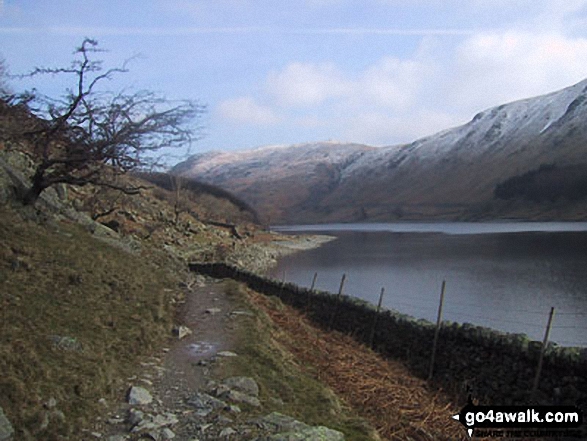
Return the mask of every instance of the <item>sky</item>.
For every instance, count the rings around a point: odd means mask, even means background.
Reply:
[[[216,150],[231,151],[276,144],[291,144],[332,140],[382,146],[405,143],[464,123],[486,108],[564,88],[587,78],[587,0],[141,0],[0,0],[0,54],[13,74],[25,73],[38,66],[68,66],[84,37],[95,38],[106,52],[100,54],[106,66],[114,68],[130,58],[129,73],[117,77],[108,85],[114,90],[152,90],[172,99],[196,99],[208,109],[202,119],[201,139],[192,147],[199,151]],[[63,78],[37,78],[36,82],[15,79],[9,83],[15,91],[33,87],[57,96],[66,86]]]

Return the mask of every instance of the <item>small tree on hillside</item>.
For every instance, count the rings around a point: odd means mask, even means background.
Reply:
[[[95,40],[85,39],[82,44],[75,52],[75,59],[69,68],[37,68],[27,76],[33,77],[44,74],[55,75],[69,75],[73,77],[74,86],[66,91],[64,96],[57,99],[31,92],[20,95],[18,104],[25,104],[36,117],[31,119],[25,128],[12,136],[27,140],[32,147],[37,165],[32,178],[32,185],[22,196],[24,204],[33,204],[46,188],[61,183],[81,186],[91,184],[113,187],[128,193],[136,193],[138,188],[117,182],[115,176],[142,167],[152,165],[158,152],[163,149],[187,145],[193,140],[199,129],[196,121],[204,111],[204,107],[193,101],[171,102],[149,91],[112,93],[98,88],[105,82],[117,74],[128,72],[125,66],[103,70],[102,62],[92,59],[100,50]]]

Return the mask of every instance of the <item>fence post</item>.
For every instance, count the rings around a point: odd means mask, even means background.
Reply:
[[[319,273],[315,272],[313,278],[310,289],[308,291],[306,302],[306,314],[308,314],[310,309],[311,294],[313,293],[318,274]]]
[[[442,314],[446,282],[447,281],[443,280],[441,290],[440,300],[439,304],[436,327],[433,344],[428,380],[429,381],[432,379],[433,375],[435,359],[436,352],[439,334],[440,329],[442,321]]]
[[[540,353],[539,358],[536,374],[534,380],[531,396],[535,397],[537,392],[541,373],[542,368],[543,360],[551,329],[555,310],[555,308],[551,307],[543,341]]]
[[[319,273],[315,272],[313,278],[310,289],[310,291],[313,291],[315,287],[315,285],[317,278],[318,274]]]
[[[382,303],[382,301],[385,289],[386,288],[382,287],[381,290],[377,307],[370,335],[369,342],[369,346],[373,349],[374,337],[381,307]]]
[[[340,297],[342,294],[344,285],[346,278],[346,274],[345,272],[342,276],[339,288],[338,294],[337,294],[335,303],[332,315],[328,326],[328,330],[331,330],[337,313],[340,301]]]

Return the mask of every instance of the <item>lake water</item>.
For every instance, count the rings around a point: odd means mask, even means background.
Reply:
[[[318,273],[316,288],[337,293],[342,274],[346,274],[344,293],[362,298],[376,304],[383,286],[385,290],[383,306],[435,323],[442,281],[446,279],[446,287],[443,320],[472,323],[509,332],[525,333],[534,339],[542,340],[551,306],[556,308],[550,340],[566,346],[587,346],[587,223],[408,223],[386,224],[341,224],[281,227],[278,231],[295,234],[315,233],[332,235],[338,238],[318,248],[283,257],[270,275],[307,287],[311,285],[314,273]]]

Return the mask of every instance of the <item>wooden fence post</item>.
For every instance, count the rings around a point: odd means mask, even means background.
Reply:
[[[310,289],[310,291],[313,291],[315,287],[315,285],[317,278],[318,274],[319,273],[315,272],[313,278]]]
[[[543,341],[540,353],[539,358],[536,374],[534,380],[531,396],[535,397],[537,392],[541,373],[542,368],[543,360],[549,337],[552,325],[555,309],[554,307],[551,307]]]
[[[382,287],[381,290],[377,307],[370,335],[369,341],[369,345],[372,349],[373,348],[374,338],[375,333],[378,319],[379,317],[383,297],[385,289],[386,288]]]
[[[332,315],[328,326],[328,330],[331,330],[337,313],[340,301],[340,298],[342,294],[344,285],[346,278],[346,274],[343,274],[340,284],[338,294],[337,294],[335,303]]]
[[[435,359],[436,352],[439,334],[440,329],[442,321],[442,314],[446,282],[444,279],[442,283],[441,293],[438,311],[436,328],[434,338],[431,358],[428,379],[429,382],[432,379],[433,375]]]
[[[308,293],[306,301],[306,314],[309,312],[310,308],[311,294],[313,293],[318,274],[319,273],[315,272],[313,278],[310,289],[309,288]]]

